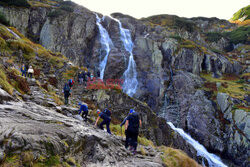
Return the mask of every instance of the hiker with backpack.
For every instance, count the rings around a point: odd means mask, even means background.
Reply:
[[[66,83],[65,84],[63,90],[65,102],[65,105],[68,105],[68,99],[71,94],[71,90],[70,83],[68,82]]]
[[[24,75],[26,78],[26,66],[23,64],[21,67],[20,71],[21,71],[23,77]]]
[[[82,112],[82,118],[84,118],[84,121],[87,121],[88,112],[88,108],[87,104],[84,104],[80,102],[78,104],[80,107],[79,111],[79,115],[81,115]]]
[[[73,85],[74,83],[74,80],[73,79],[69,79],[68,84],[70,86],[70,90]]]
[[[98,117],[95,123],[95,126],[97,126],[97,124],[100,118],[104,119],[103,120],[100,124],[100,126],[99,124],[100,129],[104,130],[104,129],[103,125],[106,124],[106,128],[108,133],[111,134],[110,128],[109,125],[110,127],[111,117],[111,112],[107,109],[105,109],[102,113],[98,108],[97,111]]]
[[[130,109],[130,114],[127,118],[125,125],[125,131],[127,131],[127,138],[131,140],[128,141],[128,145],[130,146],[130,150],[135,154],[136,153],[137,145],[137,141],[139,133],[139,128],[141,125],[141,120],[138,113],[136,112],[132,109]]]

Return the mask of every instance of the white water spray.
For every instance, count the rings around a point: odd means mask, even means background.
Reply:
[[[112,40],[111,40],[107,31],[102,25],[101,22],[104,18],[104,16],[102,20],[101,20],[97,14],[96,15],[96,23],[98,27],[100,34],[100,42],[102,47],[103,48],[101,49],[105,51],[105,55],[104,58],[101,62],[99,67],[100,73],[100,79],[103,79],[104,77],[105,68],[107,63],[108,58],[110,50],[111,50],[111,49],[110,45],[111,46],[113,45]],[[102,54],[101,55],[102,57]]]
[[[204,146],[199,143],[199,142],[194,140],[191,136],[185,133],[182,129],[178,128],[175,127],[172,123],[173,122],[167,122],[173,130],[180,134],[184,139],[194,147],[197,151],[197,156],[205,157],[209,165],[209,167],[227,167],[222,161],[219,157],[214,154],[208,152]]]
[[[20,39],[20,37],[14,32],[8,28],[6,27],[7,30],[18,39]]]
[[[119,20],[115,19],[113,19],[117,21],[119,25],[120,35],[121,35],[120,38],[123,43],[125,50],[129,52],[130,54],[129,59],[128,66],[126,70],[123,75],[124,79],[123,87],[123,91],[129,95],[129,96],[133,96],[136,92],[136,91],[138,84],[137,77],[136,64],[134,60],[133,54],[132,52],[134,44],[133,44],[130,31],[127,29],[123,28],[121,23]]]

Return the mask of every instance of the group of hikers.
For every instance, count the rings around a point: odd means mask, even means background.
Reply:
[[[120,125],[121,127],[125,124],[125,133],[126,137],[125,144],[125,148],[130,150],[131,152],[135,154],[136,153],[137,145],[137,141],[139,133],[139,128],[141,125],[141,120],[138,113],[133,109],[130,109],[129,113],[128,114],[125,118]],[[99,109],[95,110],[98,116],[95,122],[95,126],[100,128],[100,129],[104,130],[104,125],[106,125],[107,133],[111,134],[110,126],[111,120],[111,113],[110,109],[107,108],[102,111]],[[65,103],[67,106],[68,102],[68,98],[71,94],[71,89],[74,83],[73,79],[71,79],[66,83],[65,83],[63,91],[64,93]],[[87,122],[88,110],[88,105],[85,103],[80,102],[78,103],[79,107],[79,115],[82,115],[83,120]],[[98,122],[101,117],[102,121],[98,127]]]
[[[88,70],[82,70],[84,71],[80,71],[78,74],[78,80],[79,84],[83,84],[85,87],[88,80],[93,80],[94,76],[93,72],[88,71],[90,70],[86,71]],[[100,77],[100,73],[101,72],[97,71],[96,76],[98,79]]]
[[[25,76],[26,78],[26,76],[30,78],[32,78],[33,74],[34,74],[34,70],[32,66],[30,66],[27,64],[25,65],[24,63],[21,67],[20,72],[21,70],[22,76]]]
[[[136,154],[137,144],[138,143],[139,127],[141,127],[141,120],[138,113],[133,109],[130,109],[128,116],[126,117],[125,118],[120,125],[122,129],[123,124],[124,126],[125,124],[125,133],[126,137],[125,144],[125,148],[130,150],[133,154]],[[106,108],[103,112],[99,109],[96,110],[96,112],[98,115],[98,116],[95,122],[95,126],[100,128],[100,129],[104,130],[104,125],[106,125],[107,132],[110,134],[111,134],[110,128],[111,118],[111,114],[110,110]],[[84,119],[84,121],[87,121],[88,112],[88,108],[87,104],[81,103],[80,101],[79,106],[80,106],[78,115],[79,114],[82,114],[82,116]],[[101,117],[102,121],[98,127],[98,122]]]

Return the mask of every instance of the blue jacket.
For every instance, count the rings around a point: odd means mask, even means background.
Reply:
[[[80,107],[79,112],[80,115],[82,111],[85,112],[89,111],[88,110],[88,106],[87,106],[84,104],[83,103]]]

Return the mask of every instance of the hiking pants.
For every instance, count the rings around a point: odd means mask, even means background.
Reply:
[[[103,131],[104,129],[103,125],[106,124],[107,131],[110,135],[111,133],[109,125],[110,126],[111,119],[109,118],[110,119],[105,119],[100,123],[100,127]]]
[[[79,78],[79,84],[83,84],[83,78]]]
[[[26,78],[26,72],[24,72],[26,71],[22,72],[22,76],[25,76]]]
[[[125,144],[125,148],[128,148],[129,144],[129,137],[126,129],[125,132],[126,137]]]
[[[126,138],[128,141],[128,145],[132,146],[134,149],[135,151],[137,148],[137,144],[138,132],[133,132],[128,130],[127,133]]]
[[[88,112],[89,111],[83,111],[82,118],[86,119],[84,120],[86,121],[87,120]]]
[[[69,93],[64,93],[65,103],[66,106],[68,103],[68,99],[70,95]]]

